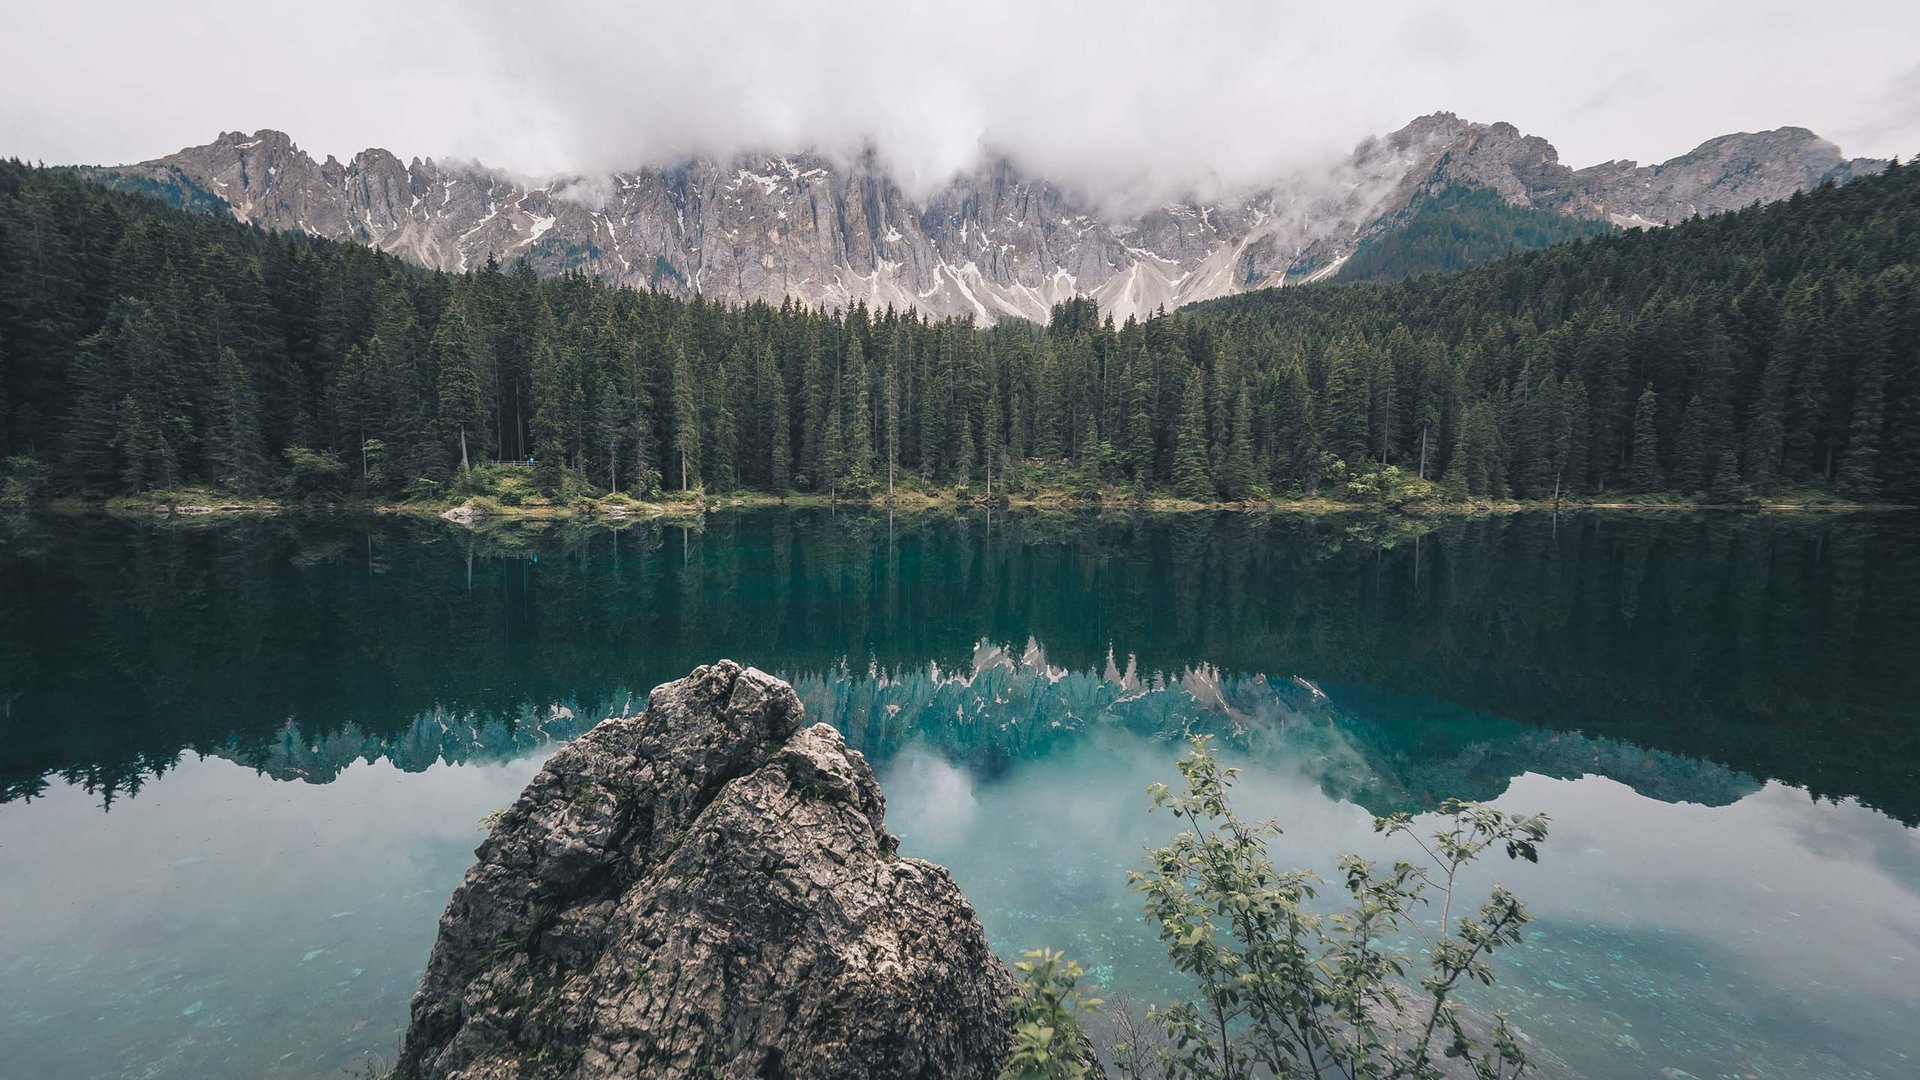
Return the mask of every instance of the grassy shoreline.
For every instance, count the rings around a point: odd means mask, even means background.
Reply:
[[[96,514],[167,520],[218,519],[298,513],[353,514],[441,519],[468,526],[493,521],[606,521],[697,518],[716,511],[753,508],[794,508],[954,512],[983,509],[1079,513],[1124,512],[1173,513],[1220,512],[1299,514],[1369,514],[1411,517],[1468,517],[1551,511],[1799,513],[1882,512],[1917,508],[1894,504],[1863,503],[1816,495],[1721,503],[1673,499],[1588,499],[1553,502],[1504,500],[1389,502],[1310,497],[1267,500],[1191,500],[1119,489],[1094,492],[1061,488],[987,498],[953,491],[897,490],[894,497],[838,498],[808,492],[779,496],[764,492],[704,493],[645,502],[620,495],[563,500],[530,499],[511,504],[485,495],[456,500],[407,501],[250,499],[201,490],[93,500],[62,496],[39,504],[57,516]]]

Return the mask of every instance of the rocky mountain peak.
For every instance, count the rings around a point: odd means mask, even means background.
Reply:
[[[604,175],[523,180],[476,163],[401,157],[382,148],[318,165],[283,132],[223,133],[213,143],[135,165],[82,171],[104,181],[178,187],[194,206],[218,200],[243,221],[376,245],[427,266],[459,272],[486,262],[526,259],[540,272],[584,271],[621,284],[733,301],[908,308],[938,316],[1045,320],[1053,303],[1088,295],[1119,319],[1256,288],[1314,280],[1333,274],[1359,245],[1406,220],[1421,194],[1453,185],[1491,189],[1512,205],[1632,226],[1653,226],[1787,196],[1828,179],[1843,180],[1884,166],[1884,162],[1844,159],[1837,148],[1800,127],[1721,136],[1672,161],[1645,167],[1626,160],[1570,170],[1550,142],[1505,123],[1482,124],[1437,111],[1358,145],[1348,159],[1326,169],[1305,170],[1231,198],[1174,202],[1139,213],[1113,214],[1005,159],[988,159],[920,200],[909,198],[871,151],[843,163],[810,153],[748,153]]]

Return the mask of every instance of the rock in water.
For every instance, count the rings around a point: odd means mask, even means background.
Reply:
[[[803,708],[787,683],[724,660],[656,689],[644,714],[606,720],[556,754],[497,822],[444,912],[395,1075],[420,1078],[599,1077],[844,1078],[992,1078],[1007,1055],[1011,977],[990,951],[975,914],[943,867],[897,855],[897,840],[883,829],[883,798],[868,763],[826,724],[802,728]]]

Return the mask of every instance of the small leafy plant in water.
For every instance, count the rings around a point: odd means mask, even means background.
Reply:
[[[1184,789],[1150,788],[1153,809],[1170,811],[1186,826],[1163,847],[1148,850],[1147,868],[1129,875],[1176,968],[1196,980],[1196,997],[1148,1013],[1149,1040],[1136,1029],[1107,1046],[1116,1069],[1133,1080],[1252,1080],[1257,1077],[1428,1080],[1469,1074],[1479,1080],[1512,1080],[1531,1066],[1503,1014],[1495,1013],[1488,1031],[1470,1031],[1456,995],[1469,982],[1492,984],[1491,954],[1518,941],[1529,916],[1519,898],[1497,885],[1476,911],[1455,917],[1453,907],[1461,871],[1489,848],[1533,862],[1548,832],[1546,817],[1511,815],[1484,804],[1448,800],[1438,807],[1439,828],[1423,835],[1408,814],[1376,818],[1375,831],[1409,839],[1421,856],[1384,867],[1352,854],[1338,861],[1343,903],[1327,913],[1314,908],[1323,880],[1308,869],[1278,870],[1266,850],[1280,830],[1272,821],[1248,822],[1233,811],[1227,796],[1237,770],[1220,766],[1203,737],[1179,763]],[[1015,1052],[1005,1076],[1025,1080],[1084,1075],[1092,1051],[1078,1032],[1095,1003],[1077,995],[1078,967],[1044,952],[1020,966],[1022,978],[1015,1004]],[[1386,943],[1397,938],[1418,940],[1422,959]],[[1438,924],[1430,929],[1416,914],[1438,903]]]

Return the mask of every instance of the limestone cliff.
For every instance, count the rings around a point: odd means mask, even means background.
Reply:
[[[991,321],[1009,315],[1045,322],[1052,303],[1088,296],[1117,318],[1330,274],[1368,237],[1398,224],[1420,193],[1455,184],[1491,188],[1512,204],[1625,225],[1657,225],[1788,196],[1819,183],[1879,170],[1885,162],[1846,159],[1834,145],[1799,127],[1721,136],[1663,165],[1611,162],[1578,171],[1560,163],[1553,145],[1504,123],[1484,124],[1437,112],[1358,146],[1350,156],[1212,199],[1188,198],[1142,212],[1107,209],[1005,159],[990,160],[919,199],[909,198],[873,153],[849,162],[809,153],[703,158],[604,175],[530,179],[473,162],[402,159],[383,148],[317,162],[278,130],[224,133],[214,142],[138,164],[80,170],[83,174],[199,208],[220,207],[255,225],[374,245],[429,267],[457,271],[524,258],[543,274],[579,270],[617,283],[721,300],[898,308]]]

